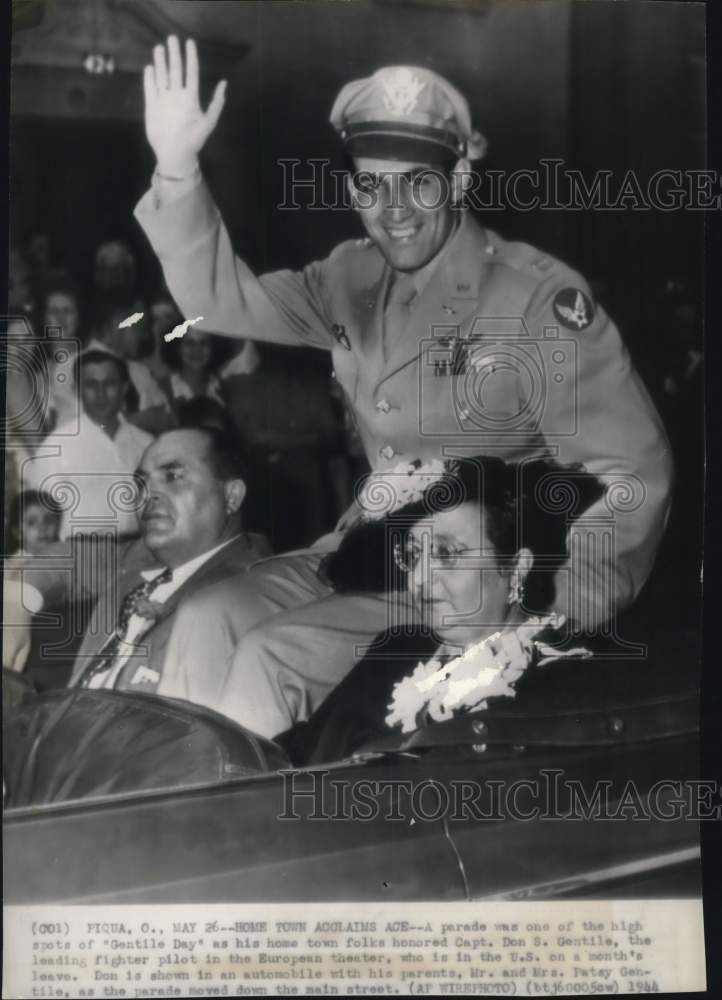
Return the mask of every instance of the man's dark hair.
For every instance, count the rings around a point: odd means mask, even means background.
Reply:
[[[95,348],[81,352],[76,360],[74,377],[77,385],[79,382],[81,370],[88,364],[107,363],[109,362],[114,364],[122,380],[129,384],[130,380],[128,367],[124,359],[115,354]]]
[[[232,434],[212,426],[202,426],[190,427],[186,425],[183,429],[197,430],[205,436],[208,442],[208,453],[212,470],[215,476],[221,481],[240,479],[248,483],[247,469],[236,440]]]
[[[188,399],[178,401],[177,406],[178,425],[182,428],[201,428],[218,430],[229,436],[234,433],[234,425],[225,408],[215,399],[203,396],[199,396]]]

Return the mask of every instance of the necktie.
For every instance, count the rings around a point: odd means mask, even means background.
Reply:
[[[94,676],[110,667],[119,652],[127,636],[131,618],[143,601],[147,600],[154,591],[161,585],[170,582],[172,578],[172,570],[167,567],[153,579],[144,581],[133,588],[124,596],[119,609],[116,627],[113,634],[99,652],[96,659],[86,668],[79,681],[79,686],[86,687]]]
[[[386,307],[384,311],[384,361],[387,360],[396,343],[407,325],[411,309],[411,305],[416,295],[416,291],[412,276],[405,274],[397,274],[388,294]]]

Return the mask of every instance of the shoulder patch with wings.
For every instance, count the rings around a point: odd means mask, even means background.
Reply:
[[[588,296],[578,288],[565,288],[558,292],[553,301],[553,310],[556,317],[563,326],[571,330],[580,331],[588,327],[594,319],[594,308]]]

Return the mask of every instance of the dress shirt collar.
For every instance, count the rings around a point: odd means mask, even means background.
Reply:
[[[172,580],[169,585],[172,586],[173,590],[177,589],[204,564],[223,548],[240,537],[239,534],[179,566],[174,568],[172,572]],[[161,566],[156,568],[141,571],[140,575],[147,581],[151,581],[161,574],[165,567]]]
[[[88,430],[102,436],[106,440],[112,442],[117,441],[118,437],[128,433],[129,424],[122,412],[119,412],[117,416],[117,426],[115,434],[112,436],[105,430],[104,426],[97,423],[90,418],[83,409],[82,414],[83,422]]]

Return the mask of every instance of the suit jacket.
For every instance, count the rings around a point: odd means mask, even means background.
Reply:
[[[405,328],[384,351],[384,307],[393,271],[368,239],[341,243],[325,260],[313,262],[299,272],[281,271],[256,277],[236,255],[208,188],[202,181],[193,190],[160,207],[152,190],[142,198],[135,212],[161,262],[168,286],[185,316],[204,316],[200,328],[252,339],[313,346],[331,351],[336,378],[349,400],[371,468],[392,470],[398,463],[455,454],[495,454],[514,462],[546,453],[564,463],[580,463],[608,484],[607,494],[573,530],[581,537],[574,558],[558,572],[556,609],[588,628],[630,603],[647,578],[667,518],[672,473],[670,448],[659,418],[613,322],[594,301],[586,281],[565,264],[525,244],[507,242],[465,213],[411,312]]]
[[[294,765],[299,766],[330,762],[345,757],[377,738],[390,735],[392,731],[384,722],[394,685],[413,672],[419,661],[427,661],[438,648],[438,642],[427,632],[417,632],[387,639],[382,653],[367,655],[360,660],[306,721],[298,723],[285,732],[274,738],[285,750]]]
[[[233,596],[238,578],[255,562],[271,554],[270,547],[263,536],[245,533],[218,551],[181,585],[160,607],[159,616],[141,638],[133,660],[161,674],[157,695],[184,699],[210,708],[217,702],[234,649],[229,648],[229,631],[223,627],[224,617],[234,608]],[[81,543],[74,548],[59,546],[40,557],[45,565],[39,569],[24,571],[24,579],[36,587],[46,597],[57,598],[60,591],[73,592],[77,597],[97,594],[97,601],[74,665],[69,685],[74,686],[102,648],[115,626],[121,602],[126,593],[141,581],[140,571],[159,565],[140,539],[122,546]],[[186,612],[190,603],[212,587],[215,596],[213,621],[209,616],[197,620]],[[66,567],[60,568],[63,551],[67,552]],[[225,591],[217,589],[220,582],[226,585]]]

